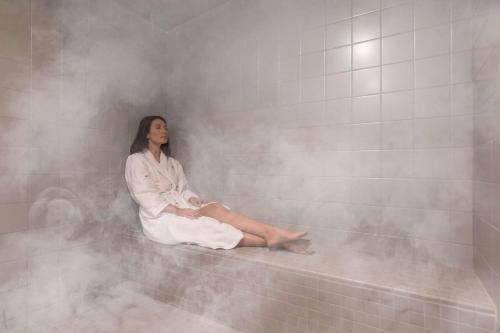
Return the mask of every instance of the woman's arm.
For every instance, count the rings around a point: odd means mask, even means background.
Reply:
[[[199,196],[189,189],[188,183],[184,173],[182,165],[176,160],[174,158],[173,162],[175,163],[175,168],[179,182],[178,185],[179,191],[182,197],[190,203],[194,205],[195,206],[200,207],[204,202],[203,200],[199,198]]]
[[[184,217],[188,218],[193,219],[200,217],[201,215],[198,211],[198,210],[189,209],[189,208],[186,209],[180,208],[174,205],[170,204],[169,204],[163,211],[167,213],[173,214]]]

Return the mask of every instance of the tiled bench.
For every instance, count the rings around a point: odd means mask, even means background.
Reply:
[[[119,242],[123,256],[122,264],[126,278],[139,284],[145,293],[156,299],[225,323],[232,327],[247,332],[352,332],[359,333],[412,332],[495,333],[496,315],[494,306],[479,280],[473,272],[424,266],[416,267],[398,267],[398,263],[391,263],[356,257],[347,253],[330,254],[326,257],[317,254],[312,256],[301,256],[279,251],[273,252],[260,248],[239,248],[228,251],[206,249],[195,246],[166,246],[149,241],[139,233],[132,235],[122,235]]]

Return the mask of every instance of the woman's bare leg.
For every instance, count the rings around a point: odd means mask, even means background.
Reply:
[[[258,236],[251,234],[243,232],[243,236],[244,236],[238,244],[237,246],[240,247],[265,247],[268,245],[267,244],[266,240]]]
[[[211,217],[223,222],[231,225],[244,232],[258,236],[264,239],[268,247],[273,248],[287,242],[296,240],[302,237],[307,233],[303,232],[292,232],[288,230],[269,225],[265,223],[252,219],[228,209],[218,203],[214,203],[204,206],[198,210],[201,215]]]

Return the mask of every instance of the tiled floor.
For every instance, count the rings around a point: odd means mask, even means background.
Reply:
[[[413,263],[403,260],[387,260],[383,261],[376,257],[358,253],[350,253],[347,249],[334,252],[331,249],[322,254],[321,249],[316,249],[316,254],[308,256],[298,255],[283,251],[270,251],[264,248],[238,248],[227,251],[221,250],[210,250],[195,246],[188,247],[205,252],[245,259],[305,273],[318,275],[322,277],[340,279],[399,291],[416,295],[422,297],[447,301],[473,308],[489,311],[494,311],[494,305],[479,279],[472,270],[465,270],[429,263]]]
[[[22,329],[13,332],[17,333],[141,333],[145,332],[152,333],[174,332],[179,333],[205,332],[210,333],[241,333],[240,331],[230,328],[206,318],[191,313],[167,304],[156,301],[136,291],[129,285],[125,283],[99,293],[90,301],[80,303],[76,308],[72,306],[69,312],[66,304],[60,304],[52,311],[48,309],[40,314],[40,319],[32,318],[30,325]]]

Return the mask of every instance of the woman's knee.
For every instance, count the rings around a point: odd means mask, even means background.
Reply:
[[[219,216],[223,214],[227,213],[228,210],[221,204],[217,202],[216,202],[208,204],[200,209],[199,210],[200,213],[205,216]]]

